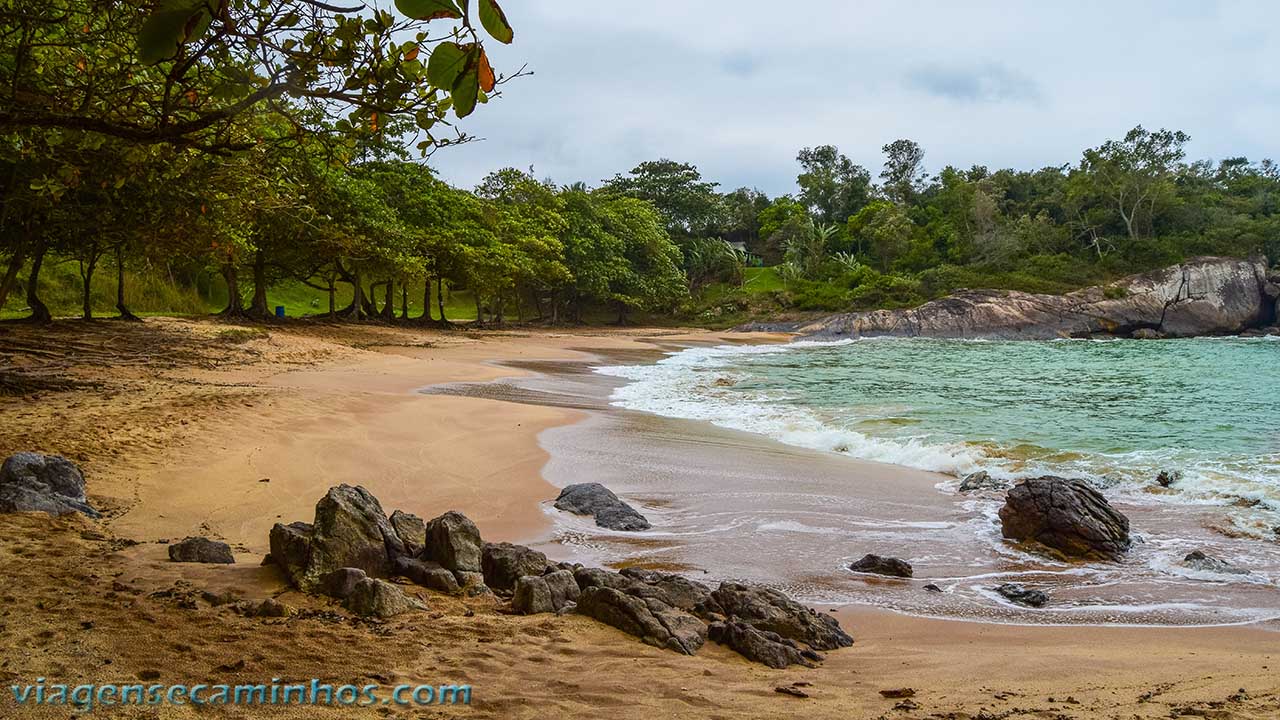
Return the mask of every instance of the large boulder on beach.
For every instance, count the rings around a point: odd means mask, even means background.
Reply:
[[[1003,537],[1019,541],[1034,541],[1069,558],[1114,560],[1130,548],[1129,520],[1110,505],[1102,494],[1085,480],[1046,476],[1022,481],[1008,492],[1005,505],[999,510]]]
[[[320,581],[319,590],[322,594],[332,597],[345,600],[354,592],[356,585],[368,577],[364,571],[357,568],[340,568],[324,576]]]
[[[711,623],[708,629],[708,637],[713,641],[726,646],[752,661],[760,663],[775,669],[782,669],[792,665],[800,665],[811,668],[824,659],[821,655],[807,648],[800,647],[797,643],[774,632],[758,629],[749,624],[733,620]]]
[[[560,570],[540,576],[525,576],[518,578],[514,586],[512,605],[514,611],[526,614],[558,612],[577,602],[580,596],[580,590],[575,581],[573,573],[567,570]]]
[[[759,630],[771,632],[807,645],[814,650],[832,650],[853,645],[853,639],[842,630],[838,622],[830,616],[821,614],[796,602],[779,591],[764,587],[725,582],[711,594],[726,616],[749,624]]]
[[[426,523],[426,540],[425,557],[438,563],[445,568],[456,573],[482,573],[482,542],[479,531],[475,524],[463,514],[455,511],[450,511]]]
[[[85,494],[85,482],[83,474],[75,464],[63,457],[32,452],[19,452],[7,458],[0,467],[0,512],[44,512],[55,516],[76,512],[96,518],[101,515],[88,504]]]
[[[904,578],[911,578],[913,574],[913,568],[907,561],[897,558],[872,554],[867,554],[861,559],[849,565],[849,569],[855,572],[865,573]]]
[[[390,524],[376,497],[362,487],[343,484],[330,489],[317,504],[310,540],[309,557],[300,584],[303,589],[310,589],[325,575],[340,568],[348,567],[362,569],[372,577],[387,577],[392,570],[390,557],[404,553],[404,545]]]
[[[216,541],[201,537],[189,537],[177,543],[170,544],[167,551],[170,561],[192,563],[230,564],[235,562],[230,546],[224,542]]]
[[[650,529],[650,524],[646,518],[608,489],[599,483],[582,483],[567,486],[561,491],[554,504],[556,508],[580,515],[593,515],[597,525],[609,529],[623,531],[637,531]]]
[[[696,617],[653,598],[641,599],[612,588],[593,586],[581,591],[577,604],[578,613],[612,626],[639,638],[647,644],[688,655],[694,654],[705,642],[707,635],[707,625]]]
[[[491,588],[510,591],[521,576],[541,576],[551,564],[543,553],[524,546],[505,543],[485,543],[482,550],[481,564],[485,584]]]
[[[417,557],[423,554],[425,546],[425,522],[419,516],[400,510],[396,510],[389,516],[389,521],[397,536],[403,544],[405,554],[411,557]]]
[[[415,608],[415,603],[397,586],[387,581],[375,578],[367,578],[357,581],[346,599],[346,608],[355,614],[366,617],[387,618],[401,614]]]
[[[310,557],[310,549],[313,527],[310,523],[295,522],[290,524],[276,523],[272,528],[269,535],[270,550],[269,559],[280,568],[290,583],[296,587],[300,587],[305,578]]]

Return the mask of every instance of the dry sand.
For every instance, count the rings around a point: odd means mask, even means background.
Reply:
[[[379,624],[352,621],[327,601],[286,591],[275,571],[258,566],[272,522],[310,519],[315,502],[332,483],[358,483],[370,489],[385,505],[430,517],[452,508],[473,517],[487,540],[530,540],[547,530],[541,504],[556,492],[538,473],[546,459],[536,434],[580,415],[576,410],[415,392],[430,383],[490,380],[518,372],[494,362],[586,358],[590,350],[651,352],[660,344],[718,341],[713,334],[664,330],[590,333],[442,333],[426,330],[289,325],[263,334],[212,323],[155,319],[144,326],[70,323],[50,329],[0,327],[0,371],[9,366],[59,381],[23,395],[0,397],[0,455],[26,449],[62,453],[83,463],[92,501],[108,511],[103,521],[27,514],[0,516],[0,639],[6,651],[0,669],[5,685],[47,677],[49,682],[129,681],[158,672],[160,682],[262,682],[319,678],[336,683],[469,683],[475,688],[472,706],[327,711],[295,708],[254,711],[163,707],[94,713],[109,717],[535,717],[694,718],[816,717],[1155,718],[1177,714],[1227,718],[1280,718],[1280,632],[1261,626],[1195,629],[1022,627],[917,619],[874,610],[844,611],[839,618],[857,640],[854,648],[833,652],[821,669],[768,670],[711,644],[693,658],[657,650],[584,617],[506,616],[494,602],[421,593],[432,609]],[[223,538],[238,549],[234,567],[169,564],[161,541],[194,534]],[[204,590],[232,590],[247,598],[277,597],[301,611],[289,619],[250,619],[192,598]],[[69,717],[67,708],[17,709],[6,689],[0,701],[2,717]],[[911,702],[881,698],[879,690],[913,687]],[[810,697],[797,699],[774,690],[794,682]],[[93,385],[58,388],[67,378]]]

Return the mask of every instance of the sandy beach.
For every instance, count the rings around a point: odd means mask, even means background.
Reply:
[[[473,704],[419,711],[279,708],[263,714],[281,717],[704,717],[1150,718],[1183,715],[1219,718],[1280,717],[1280,632],[1275,623],[1209,628],[1045,627],[919,618],[864,606],[840,607],[837,617],[856,642],[815,669],[768,670],[712,643],[690,658],[651,648],[613,629],[581,616],[512,616],[492,599],[450,597],[411,587],[430,608],[379,624],[349,620],[328,600],[290,591],[274,568],[259,567],[273,523],[310,519],[317,499],[338,482],[364,485],[388,511],[399,508],[429,518],[456,509],[476,521],[485,540],[532,543],[555,560],[577,560],[591,551],[556,540],[545,506],[569,477],[593,473],[592,465],[558,450],[598,421],[588,401],[540,402],[537,369],[544,363],[626,357],[642,360],[688,344],[784,341],[781,335],[730,335],[667,329],[465,332],[298,324],[241,332],[213,322],[156,319],[135,327],[101,322],[88,332],[19,326],[0,328],[0,363],[71,383],[0,396],[0,456],[25,449],[62,454],[81,464],[102,520],[29,514],[0,515],[0,566],[8,582],[0,592],[0,639],[8,650],[0,669],[7,685],[47,678],[70,682],[127,681],[157,673],[161,683],[316,678],[342,682],[460,682],[474,686]],[[930,503],[931,480],[918,472],[865,462],[857,467],[882,488],[868,503]],[[246,598],[275,597],[299,610],[289,619],[249,618],[187,599],[202,590],[229,591]],[[690,457],[730,478],[745,460],[712,431],[687,422],[680,431]],[[223,567],[169,563],[165,543],[191,535],[219,538],[235,547],[237,564]],[[529,397],[422,391],[441,384],[482,383],[524,375]],[[768,447],[778,467],[845,466],[856,461]],[[165,707],[111,712],[110,717],[237,716],[235,711]],[[728,576],[751,559],[717,547],[700,570]],[[66,717],[68,710],[17,708],[7,692],[0,706],[5,717]],[[912,688],[909,699],[885,699],[879,691]],[[810,697],[800,699],[774,690],[795,683]]]

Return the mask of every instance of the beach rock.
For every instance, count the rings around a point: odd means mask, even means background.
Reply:
[[[100,517],[100,513],[86,502],[84,476],[75,464],[63,457],[29,452],[19,452],[7,458],[0,467],[0,512],[43,512],[56,515],[78,512],[93,518]]]
[[[1249,570],[1236,566],[1228,562],[1209,556],[1200,550],[1195,550],[1185,556],[1182,563],[1190,568],[1200,571],[1221,574],[1227,574],[1246,575],[1251,574]]]
[[[1134,275],[1108,285],[1087,288],[1060,296],[996,290],[963,290],[912,309],[882,310],[839,314],[788,327],[804,337],[834,338],[878,336],[1049,340],[1062,337],[1127,336],[1146,329],[1171,338],[1235,333],[1267,323],[1274,315],[1274,301],[1266,295],[1267,267],[1265,259],[1260,256],[1247,259],[1212,257],[1195,258],[1167,268]]]
[[[404,546],[404,554],[411,557],[418,557],[422,555],[425,547],[425,522],[419,516],[396,509],[391,515],[389,521],[396,534]]]
[[[1129,522],[1125,516],[1113,508],[1097,490],[1084,480],[1046,476],[1022,481],[1008,492],[1005,505],[999,510],[1003,537],[1020,541],[1035,541],[1068,557],[1091,559],[1115,559],[1130,547]]]
[[[393,560],[393,570],[394,574],[404,577],[421,586],[441,592],[450,593],[457,592],[460,588],[458,581],[453,573],[437,563],[430,561],[424,561],[414,557],[402,556]]]
[[[313,528],[311,524],[302,522],[296,522],[288,524],[275,523],[270,532],[270,551],[268,558],[281,568],[289,582],[296,587],[301,586],[309,560],[311,539]]]
[[[478,572],[454,571],[454,575],[463,593],[469,597],[474,597],[486,594],[490,594],[493,592],[485,585],[482,573]]]
[[[532,614],[550,612],[559,612],[569,606],[575,605],[580,595],[580,591],[572,572],[565,570],[559,570],[540,576],[524,576],[517,579],[512,603],[513,609],[524,614]]]
[[[384,580],[368,577],[357,582],[346,600],[346,606],[352,613],[366,617],[390,618],[413,609],[414,605],[399,587]]]
[[[1146,340],[1151,340],[1162,339],[1166,337],[1164,333],[1152,328],[1143,327],[1135,329],[1130,333],[1129,337],[1133,339]]]
[[[861,559],[851,564],[848,569],[857,572],[904,578],[909,578],[913,576],[912,566],[907,562],[898,558],[888,557],[871,554],[867,554]]]
[[[598,483],[581,483],[567,486],[562,490],[554,504],[556,508],[580,515],[593,515],[598,526],[621,531],[637,531],[649,529],[650,525],[647,519],[605,487]]]
[[[712,589],[708,586],[680,575],[638,568],[625,568],[619,574],[631,583],[625,586],[624,591],[634,596],[644,598],[655,598],[666,604],[705,618],[710,615],[723,614],[722,610],[712,596]]]
[[[299,586],[306,591],[312,589],[324,575],[341,568],[359,568],[372,577],[387,577],[391,571],[390,557],[404,553],[404,546],[387,519],[377,499],[363,487],[343,484],[329,489],[325,496],[317,503],[311,536],[309,557]]]
[[[634,585],[636,581],[619,573],[596,568],[583,567],[574,571],[575,579],[582,591],[590,587],[605,587],[624,591]]]
[[[711,623],[708,629],[708,637],[713,641],[726,646],[748,659],[775,669],[782,669],[792,665],[800,665],[812,668],[824,658],[814,651],[799,647],[794,641],[769,631],[760,630],[748,624],[732,620]]]
[[[455,511],[450,511],[426,523],[426,544],[425,555],[426,559],[434,560],[447,569],[455,572],[482,573],[482,542],[479,531],[475,524],[463,514]],[[458,582],[465,584],[461,577]]]
[[[722,609],[725,615],[747,623],[759,630],[773,632],[783,637],[807,644],[814,650],[832,650],[853,645],[853,639],[841,629],[838,622],[832,617],[818,613],[796,602],[780,592],[769,588],[725,582],[711,596]]]
[[[257,617],[272,618],[281,618],[290,616],[293,612],[293,608],[273,598],[268,598],[258,604],[253,614]]]
[[[202,537],[189,537],[180,542],[169,545],[167,550],[170,560],[176,562],[227,564],[231,564],[235,562],[230,546],[224,542],[215,541]]]
[[[1175,470],[1162,470],[1157,474],[1156,481],[1159,486],[1167,488],[1170,487],[1182,479],[1182,472]]]
[[[941,593],[944,591],[937,585],[933,583],[930,583],[923,586],[923,589],[928,592]]]
[[[485,543],[482,550],[482,570],[485,584],[491,588],[503,590],[509,590],[513,588],[517,579],[527,575],[542,575],[550,565],[544,554],[524,546],[505,543]]]
[[[963,479],[958,488],[960,492],[964,493],[987,490],[1003,490],[1008,488],[1008,483],[991,477],[987,471],[979,471],[968,475]]]
[[[1046,605],[1049,599],[1047,594],[1038,590],[1028,589],[1018,584],[1008,583],[996,587],[995,591],[1007,599],[1017,604],[1038,608]]]
[[[320,581],[319,590],[322,594],[339,599],[346,599],[353,593],[356,585],[368,577],[364,571],[358,568],[340,568],[324,576]]]
[[[655,598],[641,599],[609,587],[589,587],[582,591],[577,602],[577,613],[595,619],[639,638],[647,644],[692,656],[704,644],[707,634],[707,625],[694,616],[665,604]]]

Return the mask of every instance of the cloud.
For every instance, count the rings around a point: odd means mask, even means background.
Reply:
[[[966,68],[931,66],[916,68],[908,73],[906,80],[908,86],[928,94],[952,100],[966,102],[995,101],[1038,101],[1042,96],[1040,88],[1030,77],[997,63],[990,63],[978,67]]]

